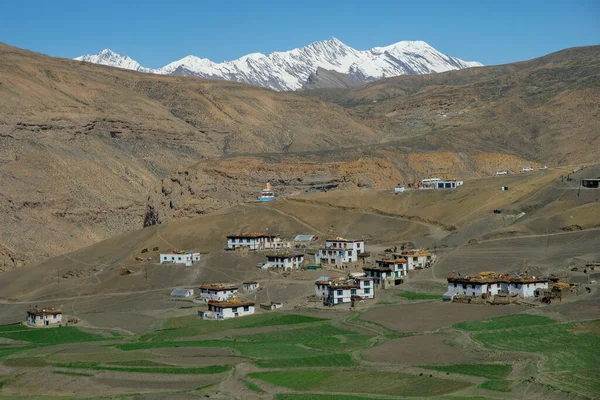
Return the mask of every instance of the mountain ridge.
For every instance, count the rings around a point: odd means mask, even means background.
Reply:
[[[250,53],[235,60],[217,63],[205,58],[189,55],[157,69],[143,67],[136,61],[127,56],[120,55],[107,48],[97,54],[78,56],[75,60],[163,75],[190,76],[211,79],[218,79],[246,83],[281,91],[300,90],[309,77],[320,68],[347,75],[352,79],[367,83],[383,78],[404,75],[435,73],[480,66],[482,63],[465,61],[441,53],[423,41],[401,41],[388,46],[376,47],[366,50],[358,50],[346,45],[335,37],[328,40],[314,42],[306,46],[282,52],[273,52],[268,55],[260,53]]]

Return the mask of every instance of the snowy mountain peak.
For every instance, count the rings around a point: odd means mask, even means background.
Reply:
[[[77,57],[76,60],[159,74],[182,75],[242,82],[278,90],[299,90],[311,75],[319,68],[346,75],[353,81],[369,82],[386,77],[402,75],[435,73],[483,65],[477,62],[467,62],[441,53],[423,41],[401,41],[385,47],[377,47],[367,50],[356,50],[333,37],[327,40],[316,41],[306,46],[283,52],[274,52],[268,55],[252,53],[232,61],[220,63],[190,55],[166,65],[159,69],[144,68],[134,60],[106,49],[97,54]],[[337,81],[345,80],[338,76]]]
[[[107,48],[94,55],[86,55],[75,58],[75,60],[116,67],[132,70],[143,72],[150,72],[150,70],[143,67],[136,61],[127,56],[123,56]]]

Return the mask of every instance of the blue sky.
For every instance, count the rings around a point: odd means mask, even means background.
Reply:
[[[0,42],[50,55],[70,58],[83,54],[95,53],[104,48],[128,55],[147,67],[158,67],[191,54],[218,62],[235,59],[247,53],[283,51],[335,36],[346,44],[358,49],[387,45],[403,40],[424,40],[441,52],[470,61],[480,61],[487,65],[498,64],[528,59],[573,46],[600,44],[600,0],[548,1],[531,0],[515,1],[466,0],[442,1],[385,1],[381,0],[361,1],[350,0],[250,1],[229,0],[225,1],[126,1],[94,1],[90,0],[68,1],[22,1],[0,0]]]

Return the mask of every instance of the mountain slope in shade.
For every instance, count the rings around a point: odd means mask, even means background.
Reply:
[[[220,63],[190,55],[154,70],[143,67],[129,57],[119,55],[109,50],[104,50],[98,54],[78,57],[76,60],[96,63],[144,72],[169,75],[190,76],[212,79],[219,79],[246,83],[278,90],[298,90],[305,84],[310,75],[320,68],[348,75],[359,82],[371,82],[382,78],[403,75],[425,74],[436,73],[483,65],[477,62],[467,62],[441,53],[423,41],[402,41],[386,47],[377,47],[363,51],[348,46],[335,38],[328,40],[315,42],[307,46],[284,52],[273,52],[269,56],[259,53],[249,54],[233,61]]]
[[[335,88],[349,88],[358,86],[364,84],[363,81],[353,76],[335,71],[323,69],[319,67],[315,72],[310,74],[306,82],[303,86],[302,90]]]

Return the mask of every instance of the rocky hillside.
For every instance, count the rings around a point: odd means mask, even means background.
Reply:
[[[216,158],[232,153],[285,152],[338,148],[377,141],[378,136],[374,131],[350,118],[341,107],[315,99],[280,93],[247,85],[145,74],[73,61],[52,58],[0,44],[0,227],[0,263],[15,265],[61,253],[141,226],[146,212],[148,197],[169,173],[204,160]]]
[[[530,61],[491,67],[469,69],[429,75],[396,77],[345,90],[331,89],[308,91],[302,94],[317,96],[326,101],[337,103],[347,107],[349,114],[371,128],[386,133],[386,140],[407,140],[414,145],[415,135],[422,135],[423,140],[440,147],[452,146],[458,151],[462,148],[475,148],[518,154],[526,158],[554,165],[598,161],[598,153],[594,149],[600,138],[600,45],[569,49]]]
[[[516,170],[549,162],[575,163],[596,157],[598,113],[598,48],[572,49],[568,53],[526,63],[386,81],[345,91],[312,92],[313,96],[277,92],[243,84],[148,74],[48,57],[0,44],[0,256],[1,268],[11,268],[65,252],[151,223],[210,212],[228,204],[253,199],[269,178],[280,195],[290,196],[307,191],[372,188],[389,189],[396,184],[428,176],[471,178],[493,174],[496,169]]]

